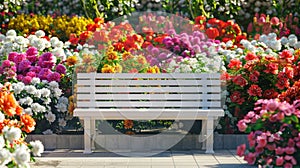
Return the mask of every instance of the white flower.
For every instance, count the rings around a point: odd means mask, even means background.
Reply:
[[[11,127],[5,126],[3,129],[4,136],[8,141],[12,143],[15,140],[17,140],[21,138],[21,134],[22,132],[19,128],[15,127]]]
[[[40,90],[36,90],[35,94],[34,92],[34,97],[39,98],[41,98],[41,91]]]
[[[0,42],[1,42],[7,37],[5,35],[1,34],[0,35]]]
[[[31,105],[33,103],[33,99],[29,97],[26,97],[24,103],[24,104],[29,105]]]
[[[270,42],[270,47],[274,50],[278,51],[281,50],[282,45],[281,44],[279,40],[275,40],[275,41]]]
[[[25,110],[24,108],[24,113],[30,115],[34,114],[32,113],[32,109],[30,108],[26,108]]]
[[[53,113],[49,112],[50,113],[45,114],[46,119],[51,123],[55,121],[56,117]]]
[[[46,110],[47,109],[43,106],[42,106],[38,103],[32,103],[31,106],[32,111],[35,112],[45,112]]]
[[[68,104],[68,98],[64,96],[63,96],[59,98],[58,103]]]
[[[25,86],[24,83],[20,82],[12,84],[12,87],[15,94],[20,94],[22,90],[23,90]]]
[[[57,108],[57,111],[62,112],[66,112],[67,111],[67,107],[66,104],[60,103],[54,106]]]
[[[16,43],[20,44],[24,44],[25,40],[26,39],[22,36],[17,36],[15,39]]]
[[[52,37],[50,40],[50,42],[53,48],[54,46],[55,48],[55,44],[60,40],[56,37]]]
[[[39,38],[40,38],[45,36],[45,32],[43,30],[39,30],[35,32],[35,35]]]
[[[66,122],[63,118],[59,118],[58,123],[59,121],[59,126],[64,127],[66,126]]]
[[[44,135],[49,135],[53,134],[52,130],[48,129],[46,131],[42,132]]]
[[[297,38],[289,38],[289,44],[290,46],[294,46],[297,42]]]
[[[282,37],[280,40],[282,45],[286,45],[288,43],[288,39],[286,37]]]
[[[5,141],[3,135],[0,135],[0,150],[2,150],[5,145]]]
[[[33,79],[32,77],[31,83],[34,85],[40,83],[40,79],[35,77]]]
[[[44,98],[43,101],[43,103],[47,105],[51,103],[51,99],[48,97],[49,98]]]
[[[300,47],[300,42],[298,42],[294,45],[295,49],[299,49]]]
[[[40,91],[42,96],[47,98],[48,97],[49,97],[51,93],[49,89],[45,88],[42,88]]]
[[[66,55],[64,51],[64,49],[60,48],[55,48],[50,52],[55,56],[61,58],[62,61],[66,60]]]
[[[3,122],[5,118],[5,116],[0,110],[0,122]]]
[[[0,150],[0,167],[6,167],[4,166],[10,162],[12,158],[11,159],[11,154],[8,149],[4,148]]]
[[[6,36],[17,36],[17,34],[15,30],[8,30],[6,34]]]
[[[289,41],[291,39],[295,39],[293,38],[297,39],[297,36],[294,34],[292,34],[288,36]]]
[[[28,92],[26,93],[33,94],[37,91],[36,90],[35,86],[31,85],[28,85],[23,88]]]
[[[64,44],[63,42],[58,40],[59,41],[55,41],[54,44],[54,46],[52,47],[57,48],[63,48]]]
[[[15,162],[16,162],[19,167],[29,167],[28,161],[29,163],[30,159],[30,155],[29,150],[26,145],[21,145],[17,147],[13,154],[13,158]]]
[[[42,141],[37,140],[35,141],[30,142],[30,144],[32,147],[31,152],[32,152],[34,156],[41,156],[41,153],[45,152],[44,151],[44,147],[42,143],[40,142]]]
[[[54,96],[58,98],[60,97],[62,93],[61,89],[57,88],[55,88],[54,91]]]
[[[54,89],[59,87],[59,84],[55,81],[51,81],[49,84],[51,90],[55,90]]]

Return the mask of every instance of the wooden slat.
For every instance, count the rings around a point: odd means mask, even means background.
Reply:
[[[121,120],[125,119],[138,120],[172,120],[176,119],[187,120],[202,119],[206,119],[211,116],[218,117],[220,117],[224,115],[224,111],[221,109],[207,109],[209,110],[201,109],[179,109],[181,110],[175,109],[122,109],[122,111],[119,110],[121,109],[75,109],[74,114],[76,116],[83,117],[88,116],[94,118],[92,119],[109,120]]]
[[[108,93],[120,93],[118,92],[127,93],[141,93],[145,92],[158,93],[168,93],[166,92],[173,93],[190,93],[209,92],[214,92],[214,93],[222,91],[220,87],[97,87],[93,88],[89,87],[78,87],[77,89],[77,93],[84,92],[89,92]]]
[[[115,74],[107,73],[77,73],[77,79],[99,78],[103,79],[108,78],[108,79],[115,78],[122,78],[126,79],[139,78],[180,78],[186,79],[184,78],[218,78],[216,79],[220,78],[220,74],[218,73],[161,73],[157,74],[147,73],[113,73]]]
[[[221,95],[219,94],[208,94],[204,95],[200,94],[97,94],[93,96],[93,99],[98,100],[196,100],[194,101],[199,100],[205,99],[212,100],[219,100],[221,99]],[[91,97],[91,95],[89,94],[78,94],[77,96],[77,100],[89,100]]]
[[[203,107],[221,107],[221,102],[219,101],[204,102],[196,101],[147,101],[149,102],[143,101],[99,101],[95,102],[83,101],[77,101],[77,107],[99,107],[103,108],[116,107],[133,108],[148,107],[152,108],[153,107],[170,108],[177,107],[192,107],[196,108]]]
[[[108,86],[106,85],[115,86],[125,86],[129,85],[133,86],[148,85],[169,85],[182,86],[180,85],[186,86],[190,86],[209,85],[219,85],[221,84],[220,80],[196,80],[192,79],[194,80],[97,80],[92,84],[94,85],[95,84],[97,86]],[[77,83],[77,85],[91,85],[90,80],[78,80]]]

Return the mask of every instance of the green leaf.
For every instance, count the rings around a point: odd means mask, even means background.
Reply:
[[[290,117],[293,122],[298,123],[299,123],[299,120],[297,116],[293,115]]]

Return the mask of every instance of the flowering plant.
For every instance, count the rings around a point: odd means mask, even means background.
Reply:
[[[230,56],[230,62],[225,64],[228,68],[224,76],[227,80],[227,89],[229,97],[227,101],[225,112],[225,117],[220,123],[225,127],[224,130],[227,133],[232,133],[237,131],[235,126],[236,122],[244,117],[249,110],[253,109],[254,103],[259,99],[269,99],[276,98],[280,93],[284,91],[300,77],[298,72],[299,50],[295,50],[291,48],[285,49],[280,52],[281,48],[280,40],[269,42],[265,40],[266,43],[272,47],[272,49],[268,47],[265,43],[254,41],[251,42],[243,40],[242,43],[245,49],[236,50],[240,54]]]
[[[26,134],[32,132],[35,128],[36,123],[33,118],[29,115],[22,112],[23,110],[14,97],[12,92],[10,92],[10,85],[11,84],[7,83],[3,86],[1,86],[0,95],[0,130],[0,167],[29,167],[29,162],[34,160],[34,156],[40,156],[44,149],[43,145],[39,140],[28,143],[25,142]]]
[[[249,148],[246,152],[246,144],[240,145],[237,149],[237,154],[240,156],[244,156],[244,159],[250,164],[255,164],[263,166],[288,167],[300,166],[300,130],[299,117],[300,119],[299,110],[299,100],[294,101],[292,105],[286,102],[281,102],[277,99],[272,99],[266,100],[260,99],[255,104],[254,111],[250,111],[244,118],[238,122],[238,127],[241,132],[249,133],[248,138],[249,144]]]

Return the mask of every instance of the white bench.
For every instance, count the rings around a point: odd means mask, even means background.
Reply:
[[[126,119],[135,120],[202,120],[202,129],[201,133],[205,138],[206,142],[202,145],[204,150],[206,147],[206,153],[214,153],[213,148],[213,142],[214,120],[224,115],[224,111],[221,107],[221,87],[220,74],[202,73],[198,74],[190,73],[172,73],[148,74],[118,73],[114,74],[100,73],[77,73],[76,100],[76,108],[73,114],[84,120],[84,153],[92,153],[91,146],[92,136],[95,132],[95,120],[122,120]]]

